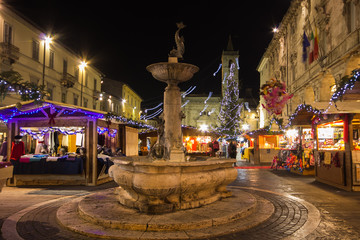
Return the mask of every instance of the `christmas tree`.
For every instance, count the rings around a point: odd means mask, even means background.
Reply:
[[[220,112],[218,117],[218,121],[220,125],[217,130],[221,133],[228,136],[232,137],[236,136],[239,132],[239,125],[241,106],[240,108],[239,93],[239,88],[238,81],[234,80],[235,69],[236,71],[235,63],[231,63],[229,76],[223,82],[225,90],[222,97],[221,106]]]

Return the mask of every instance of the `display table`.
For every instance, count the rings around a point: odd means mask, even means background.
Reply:
[[[47,158],[43,157],[37,161],[24,162],[11,160],[11,161],[14,166],[14,175],[29,174],[81,174],[83,171],[83,161],[81,158],[77,157],[72,160],[67,160],[67,158],[59,158],[55,161],[47,161]]]

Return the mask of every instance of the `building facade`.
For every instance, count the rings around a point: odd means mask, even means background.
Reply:
[[[217,120],[220,110],[221,96],[212,96],[208,98],[210,96],[203,94],[205,95],[195,94],[191,94],[182,99],[183,105],[182,111],[185,113],[185,117],[182,121],[182,124],[188,126],[192,126],[200,129],[209,130],[218,126]]]
[[[279,27],[262,58],[257,69],[260,74],[260,86],[271,78],[276,78],[285,82],[288,87],[288,92],[294,94],[287,107],[283,112],[284,117],[291,115],[299,104],[309,104],[319,109],[324,109],[328,107],[330,98],[343,77],[351,74],[353,70],[360,67],[360,1],[356,0],[293,0]],[[260,128],[268,124],[269,119],[266,110],[261,107],[262,98],[259,105],[260,117]]]
[[[56,40],[56,35],[50,42],[45,32],[15,11],[1,4],[0,15],[0,72],[12,70],[19,72],[23,79],[23,81],[30,82],[40,85],[44,84],[46,89],[49,93],[48,99],[51,100],[80,106],[95,109],[100,109],[100,104],[98,99],[101,89],[101,85],[102,73],[98,70],[90,65],[79,67],[84,60],[79,56]],[[1,102],[0,106],[4,106],[18,102],[20,98],[16,95],[11,95]]]
[[[142,98],[128,85],[122,82],[107,78],[104,78],[102,82],[101,88],[102,90],[100,98],[99,97],[101,108],[100,106],[100,110],[109,112],[113,112],[117,114],[125,117],[129,119],[140,120]]]
[[[233,79],[239,83],[239,51],[234,49],[230,35],[226,49],[222,52],[221,61],[222,73],[221,82],[222,80],[221,89],[221,95],[199,94],[189,94],[182,98],[182,103],[183,107],[182,110],[185,114],[185,118],[182,120],[182,124],[185,125],[194,127],[205,130],[213,130],[220,126],[218,117],[220,112],[222,99],[227,87],[226,83],[227,83],[226,79],[230,74],[230,67],[234,62],[236,69],[234,72]],[[239,96],[239,100],[241,105],[239,128],[243,131],[254,130],[258,128],[258,116],[256,106],[254,106],[251,94],[247,97],[246,93],[244,96]]]

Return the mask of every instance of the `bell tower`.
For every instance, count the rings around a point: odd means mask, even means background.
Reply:
[[[233,45],[231,37],[229,34],[229,38],[227,46],[225,50],[223,51],[222,56],[222,81],[222,96],[224,96],[225,91],[227,87],[225,79],[229,76],[230,72],[230,67],[232,63],[234,63],[237,69],[234,74],[234,75],[233,79],[239,82],[239,73],[238,68],[239,70],[239,64],[238,60],[239,56],[239,51],[235,51]]]

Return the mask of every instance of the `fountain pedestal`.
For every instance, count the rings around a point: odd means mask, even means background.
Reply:
[[[164,132],[165,138],[165,147],[169,153],[169,161],[174,162],[185,162],[185,157],[183,148],[182,137],[181,123],[183,116],[181,109],[181,98],[180,89],[177,85],[182,82],[190,80],[194,74],[200,69],[197,66],[185,63],[178,63],[177,58],[173,57],[169,57],[169,62],[164,62],[152,64],[147,67],[147,70],[152,73],[153,77],[158,80],[167,83],[164,94],[164,105],[163,116],[165,123],[165,128]]]

